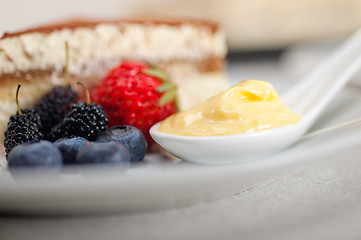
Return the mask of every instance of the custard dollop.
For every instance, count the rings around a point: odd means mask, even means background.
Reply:
[[[301,114],[295,114],[284,105],[282,99],[279,97],[274,88],[270,83],[263,81],[250,79],[243,81],[198,105],[189,109],[172,115],[164,120],[159,127],[160,132],[178,135],[191,136],[212,136],[248,133],[275,128],[297,123],[301,118]]]

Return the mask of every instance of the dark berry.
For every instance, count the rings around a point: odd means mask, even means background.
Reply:
[[[102,107],[93,103],[88,104],[84,102],[79,102],[72,106],[72,110],[64,117],[63,121],[54,127],[51,132],[51,139],[56,140],[65,137],[74,136],[78,136],[83,137],[91,141],[95,140],[102,131],[106,130],[108,122],[107,116]]]
[[[35,109],[39,113],[42,125],[42,129],[41,130],[44,134],[46,139],[49,139],[48,133],[50,133],[51,128],[61,121],[64,117],[71,109],[72,105],[76,102],[77,98],[77,93],[72,89],[70,85],[66,87],[60,86],[55,87],[43,97]]]
[[[141,161],[144,157],[147,151],[147,142],[144,136],[140,130],[135,127],[127,125],[122,126],[116,126],[108,129],[100,134],[96,141],[99,142],[105,142],[114,141],[119,142],[125,145],[129,151],[131,156],[131,162],[137,162]]]
[[[130,154],[127,148],[123,144],[116,142],[105,142],[101,143],[97,142],[89,142],[82,147],[79,151],[76,158],[76,164],[102,164],[121,165],[123,169],[128,169],[130,164]]]
[[[21,144],[28,142],[38,141],[42,139],[44,135],[40,132],[41,124],[40,117],[34,109],[26,109],[19,112],[13,115],[11,115],[9,120],[5,134],[4,145],[6,152],[6,158],[8,158],[8,155],[13,148]]]
[[[10,171],[21,169],[31,169],[41,171],[57,171],[61,169],[62,163],[62,156],[60,152],[56,146],[50,142],[44,140],[34,143],[26,143],[18,146],[12,149],[9,155],[8,162],[8,167]]]
[[[76,136],[83,137],[91,141],[95,140],[99,135],[102,131],[106,130],[108,123],[108,118],[105,112],[101,106],[94,103],[90,101],[90,95],[88,90],[85,85],[80,82],[76,83],[80,85],[84,88],[86,97],[86,102],[79,102],[73,105],[71,111],[67,113],[63,120],[51,130],[51,139],[56,140],[63,137]]]
[[[76,156],[80,148],[84,146],[88,141],[88,140],[82,137],[66,137],[58,140],[54,142],[54,145],[59,149],[62,154],[63,158],[63,163],[66,164],[71,164],[75,162]]]

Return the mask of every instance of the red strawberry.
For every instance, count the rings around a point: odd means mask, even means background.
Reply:
[[[134,62],[124,62],[112,70],[93,91],[91,98],[94,102],[101,105],[108,115],[109,121],[109,127],[117,125],[131,125],[137,127],[145,136],[149,144],[153,142],[149,134],[149,130],[152,125],[162,120],[168,116],[176,112],[176,91],[175,87],[171,82],[167,81],[164,73],[158,69],[154,68],[142,63]]]

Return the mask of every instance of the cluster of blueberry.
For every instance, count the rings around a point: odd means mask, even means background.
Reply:
[[[49,141],[44,140],[33,142],[24,143],[13,148],[8,157],[8,167],[10,171],[15,171],[24,167],[29,167],[37,170],[54,172],[61,169],[63,165],[103,164],[108,164],[120,166],[124,171],[129,167],[131,163],[135,163],[141,161],[144,157],[147,151],[147,143],[143,134],[137,128],[130,126],[117,126],[108,129],[100,134],[96,140],[91,142],[85,138],[77,136],[73,137],[65,137],[58,140],[53,143]]]

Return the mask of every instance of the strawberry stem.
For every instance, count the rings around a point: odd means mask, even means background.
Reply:
[[[65,60],[64,77],[64,81],[65,85],[68,85],[69,83],[69,46],[68,41],[65,41]]]
[[[17,86],[16,95],[16,100],[17,110],[19,117],[22,113],[19,105],[19,101],[18,98],[19,92],[21,85],[19,85]]]
[[[88,88],[82,83],[81,82],[77,82],[77,84],[82,86],[84,88],[86,97],[86,101],[87,105],[90,105],[90,96]]]

